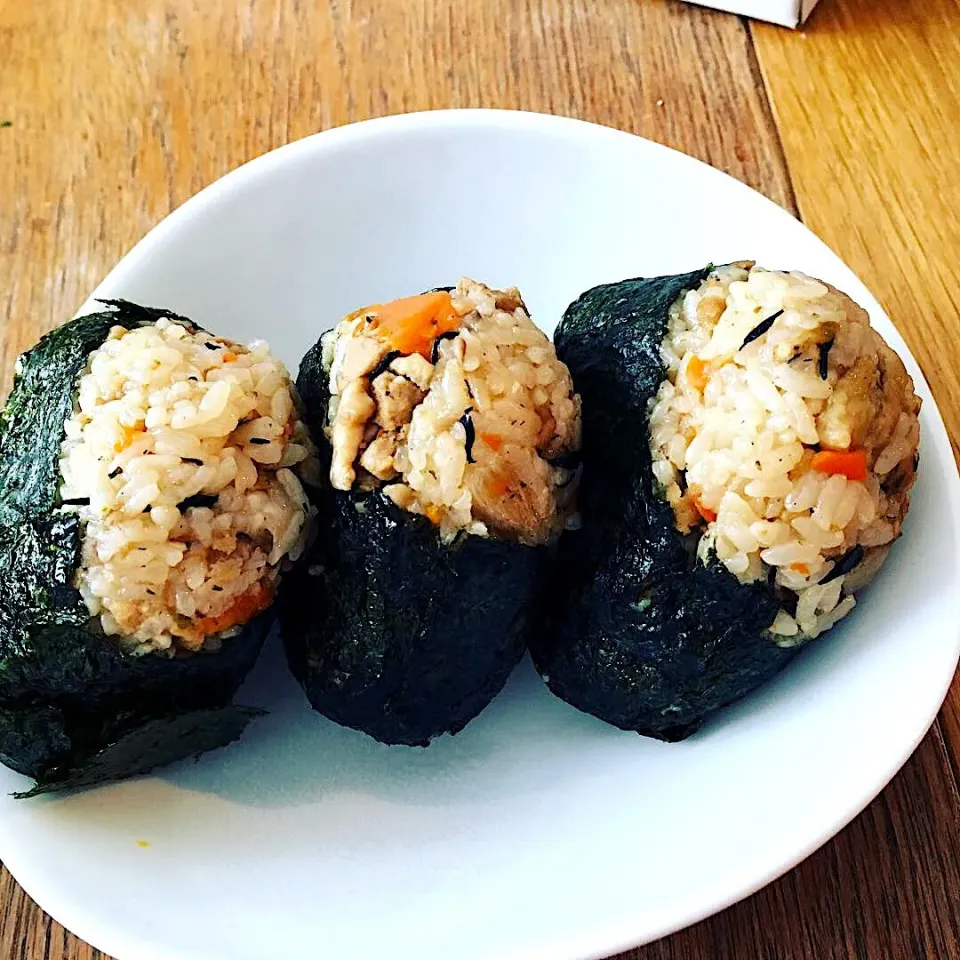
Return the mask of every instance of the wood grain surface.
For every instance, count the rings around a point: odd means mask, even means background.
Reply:
[[[44,331],[68,318],[115,261],[173,207],[229,169],[282,143],[333,125],[388,113],[453,106],[499,106],[578,116],[643,134],[703,159],[743,180],[801,217],[852,265],[892,314],[928,375],[954,437],[960,436],[957,324],[960,185],[960,43],[956,0],[823,0],[807,30],[792,32],[667,0],[87,0],[0,0],[0,123],[0,194],[0,389],[6,390],[14,356]],[[711,920],[626,955],[622,960],[701,960],[705,958],[876,958],[880,960],[960,957],[960,868],[958,864],[960,696],[955,690],[937,726],[886,791],[837,838],[781,880]],[[100,960],[103,956],[42,914],[5,871],[0,878],[0,957],[18,960]]]
[[[960,295],[960,195],[960,45],[960,4],[955,0],[883,0],[846,0],[817,9],[805,43],[791,43],[791,36],[766,25],[754,27],[755,44],[769,90],[801,217],[863,278],[900,329],[933,388],[956,452],[960,452],[960,352],[957,341]],[[960,773],[960,688],[956,683],[939,718],[956,774]]]

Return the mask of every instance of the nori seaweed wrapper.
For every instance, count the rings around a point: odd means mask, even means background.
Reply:
[[[779,671],[795,652],[778,646],[766,633],[780,605],[766,583],[743,585],[718,561],[699,563],[675,527],[672,509],[657,493],[649,450],[648,405],[667,375],[659,347],[666,333],[669,307],[684,291],[695,288],[710,274],[706,269],[678,276],[631,279],[590,289],[568,307],[555,336],[558,357],[568,365],[583,403],[583,469],[579,498],[582,527],[561,539],[558,560],[544,592],[538,631],[530,646],[535,664],[552,691],[572,705],[619,727],[669,741],[682,739],[694,732],[711,713],[747,694]]]
[[[323,432],[330,395],[328,373],[323,369],[319,342],[303,359],[297,383],[319,451],[324,486],[311,492],[318,510],[318,538],[305,562],[282,582],[280,593],[281,624],[288,662],[314,708],[337,722],[363,731],[385,743],[424,746],[437,734],[458,732],[496,696],[527,647],[528,611],[547,550],[464,534],[444,546],[436,526],[425,517],[403,511],[376,490],[365,493],[334,490],[327,481],[331,451]]]
[[[132,330],[166,316],[196,327],[168,311],[145,308],[123,301],[108,301],[116,309],[81,317],[51,332],[21,358],[11,394],[0,416],[0,762],[38,781],[28,795],[124,778],[233,741],[258,710],[232,705],[231,698],[256,659],[272,620],[269,611],[255,618],[217,652],[170,658],[158,655],[128,656],[102,631],[71,582],[81,558],[82,526],[77,517],[60,509],[59,453],[66,421],[72,414],[76,387],[91,352],[100,347],[115,324]]]

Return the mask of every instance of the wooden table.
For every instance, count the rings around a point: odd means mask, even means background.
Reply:
[[[381,114],[453,106],[511,107],[576,116],[630,130],[693,154],[750,184],[804,220],[858,272],[892,315],[926,372],[954,437],[960,436],[960,345],[957,341],[960,269],[960,7],[955,0],[824,0],[802,33],[754,23],[671,0],[83,0],[0,0],[0,361],[6,390],[14,357],[42,332],[69,317],[110,267],[142,234],[187,197],[233,167],[269,149],[324,128]],[[879,958],[960,958],[960,794],[960,692],[955,688],[931,733],[892,784],[849,828],[780,882],[710,920],[623,958]],[[42,913],[4,872],[0,881],[0,956],[28,960],[90,960],[103,957]]]

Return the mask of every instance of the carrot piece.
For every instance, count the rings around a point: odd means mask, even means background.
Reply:
[[[271,588],[259,582],[237,598],[235,602],[221,614],[202,618],[196,622],[195,626],[202,636],[207,636],[223,632],[233,626],[245,623],[253,616],[267,607],[272,599]]]
[[[435,524],[439,524],[442,518],[442,511],[440,507],[436,505],[430,505],[425,508],[425,515]]]
[[[831,475],[839,474],[855,481],[864,481],[867,476],[867,458],[864,450],[844,451],[837,451],[825,450],[815,453],[811,461],[811,467],[816,470]]]
[[[808,576],[810,571],[809,567],[806,563],[791,563],[789,568],[805,576]]]
[[[694,355],[689,359],[686,369],[686,374],[687,380],[698,392],[703,392],[709,379],[709,373],[708,366],[705,361]]]
[[[429,360],[432,345],[437,336],[454,330],[459,326],[460,317],[453,308],[450,294],[444,290],[391,301],[379,307],[374,320],[376,328],[393,349],[405,354],[419,353]]]
[[[227,351],[223,356],[222,359],[224,363],[230,363],[236,361],[237,357],[235,353]]]
[[[505,478],[494,476],[487,484],[487,489],[491,496],[500,497],[504,495],[509,488],[509,483]]]
[[[717,518],[717,514],[715,511],[701,503],[700,499],[696,498],[694,500],[694,504],[698,512],[704,520],[708,523],[714,522]]]
[[[115,452],[121,452],[131,444],[138,433],[144,432],[144,428],[139,426],[135,427],[123,426],[123,439],[119,442],[114,444],[114,448]]]
[[[503,441],[499,435],[481,430],[478,435],[483,442],[495,452],[499,451],[502,447]]]

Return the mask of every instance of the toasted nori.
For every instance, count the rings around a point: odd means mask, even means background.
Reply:
[[[337,491],[328,486],[311,491],[318,509],[319,536],[308,558],[280,587],[280,618],[288,662],[314,708],[339,723],[358,729],[385,743],[425,746],[435,735],[458,732],[492,700],[526,650],[529,608],[546,550],[463,534],[448,546],[441,543],[436,526],[424,517],[402,511],[378,491],[363,493]],[[329,475],[330,449],[322,434],[330,394],[319,343],[303,358],[297,383],[311,429],[319,442],[322,474]]]
[[[269,613],[258,616],[216,653],[170,658],[153,655],[134,657],[123,654],[90,615],[71,581],[80,559],[82,530],[76,515],[60,512],[58,459],[65,421],[71,414],[76,384],[90,353],[104,342],[112,326],[139,327],[169,315],[194,329],[192,323],[168,311],[141,307],[125,301],[109,301],[115,309],[82,317],[53,331],[21,358],[13,389],[0,416],[0,762],[38,781],[30,795],[130,776],[232,741],[258,711],[230,704],[232,696],[255,661],[272,618]]]
[[[593,288],[568,307],[555,338],[559,358],[568,365],[583,403],[583,470],[580,489],[581,529],[562,538],[557,561],[542,597],[542,617],[531,647],[535,664],[553,692],[576,707],[622,728],[673,742],[689,735],[713,712],[748,693],[781,669],[795,652],[778,646],[765,633],[780,606],[766,582],[744,586],[719,563],[699,564],[674,526],[673,512],[655,488],[649,448],[648,404],[666,375],[659,348],[666,332],[668,309],[683,291],[697,287],[709,273],[707,269],[677,276],[632,279]]]

